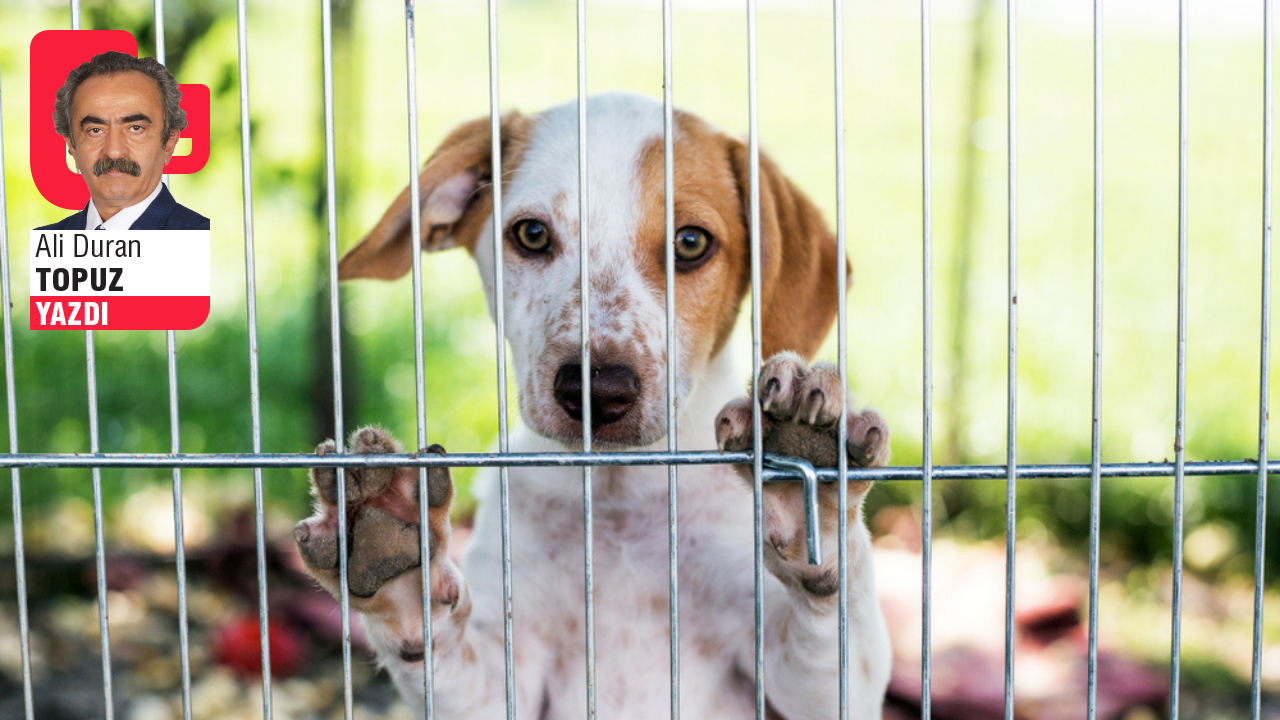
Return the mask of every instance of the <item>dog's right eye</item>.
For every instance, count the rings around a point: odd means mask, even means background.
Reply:
[[[531,252],[542,253],[549,251],[551,246],[551,233],[548,227],[541,221],[534,219],[525,219],[517,222],[513,227],[513,234],[516,240],[523,249]]]

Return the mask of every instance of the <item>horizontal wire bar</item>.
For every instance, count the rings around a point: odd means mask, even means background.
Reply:
[[[0,453],[0,468],[160,468],[189,467],[215,469],[237,468],[388,467],[548,467],[690,465],[751,464],[753,459],[751,452],[719,452],[713,450],[668,452],[520,453],[463,453],[444,455],[402,453],[373,455],[333,453],[321,457],[308,453],[180,454],[113,454]],[[1260,468],[1255,459],[1185,462],[1185,475],[1198,477],[1256,475]],[[1091,477],[1092,465],[1088,463],[1065,464],[1019,464],[1018,479],[1063,479]],[[1008,475],[1006,465],[957,465],[931,467],[931,478],[956,480],[1003,479]],[[1101,477],[1174,477],[1176,465],[1171,462],[1152,463],[1114,463],[1101,465]],[[921,480],[924,472],[919,465],[848,469],[850,481],[874,480],[897,481]],[[765,454],[765,478],[770,481],[802,481],[803,473],[770,468],[772,455]],[[838,478],[835,468],[815,469],[819,482],[833,482]],[[1267,473],[1280,473],[1280,460],[1266,461]]]

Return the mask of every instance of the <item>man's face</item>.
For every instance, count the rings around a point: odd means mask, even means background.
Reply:
[[[176,146],[179,132],[174,129],[168,138],[163,138],[164,115],[160,91],[156,81],[141,72],[128,71],[110,75],[96,75],[84,81],[77,89],[71,111],[71,128],[74,144],[68,141],[67,147],[88,187],[96,207],[105,219],[120,209],[139,203],[154,190]]]

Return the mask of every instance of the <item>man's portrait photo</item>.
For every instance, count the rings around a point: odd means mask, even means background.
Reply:
[[[187,126],[186,113],[179,107],[182,94],[172,74],[153,57],[137,58],[121,52],[109,51],[97,55],[69,73],[63,86],[57,91],[53,119],[56,132],[64,138],[68,152],[89,189],[91,199],[83,210],[39,230],[209,230],[210,220],[178,203],[162,181],[163,169],[175,151],[181,130]]]

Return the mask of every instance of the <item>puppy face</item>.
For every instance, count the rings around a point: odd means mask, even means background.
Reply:
[[[474,254],[492,311],[500,299],[517,378],[521,415],[538,433],[573,447],[581,445],[581,296],[577,108],[572,101],[530,118],[510,116],[503,121],[501,250],[505,277],[500,293],[495,285],[489,129],[487,118],[456,130],[423,169],[419,202],[423,209],[422,245],[429,250],[460,244]],[[646,446],[665,436],[667,364],[662,104],[639,96],[612,93],[588,100],[587,244],[588,248],[593,440],[605,446]],[[750,250],[748,229],[746,148],[689,114],[675,114],[676,381],[678,407],[690,395],[709,362],[724,348],[749,285]],[[809,356],[821,341],[834,315],[836,272],[834,242],[811,203],[762,158],[761,170],[762,266],[765,277],[765,353],[791,348]],[[379,224],[343,261],[343,277],[395,277],[409,270],[412,249],[407,230],[408,198],[405,192]]]
[[[643,446],[660,440],[665,432],[667,352],[665,313],[665,235],[661,107],[635,96],[609,96],[588,102],[588,245],[591,360],[593,367],[623,368],[634,375],[637,394],[619,420],[599,425],[601,407],[594,408],[594,440],[612,445]],[[556,383],[581,362],[580,245],[576,106],[570,104],[548,111],[533,127],[528,146],[503,198],[503,232],[506,326],[520,389],[520,407],[525,420],[542,434],[572,445],[581,441],[581,416],[567,413]],[[745,287],[745,234],[732,171],[718,136],[681,119],[676,136],[677,157],[694,159],[678,164],[676,226],[683,230],[681,256],[676,265],[677,401],[690,393],[703,368],[728,337]],[[492,300],[492,244],[480,241],[474,252]]]

